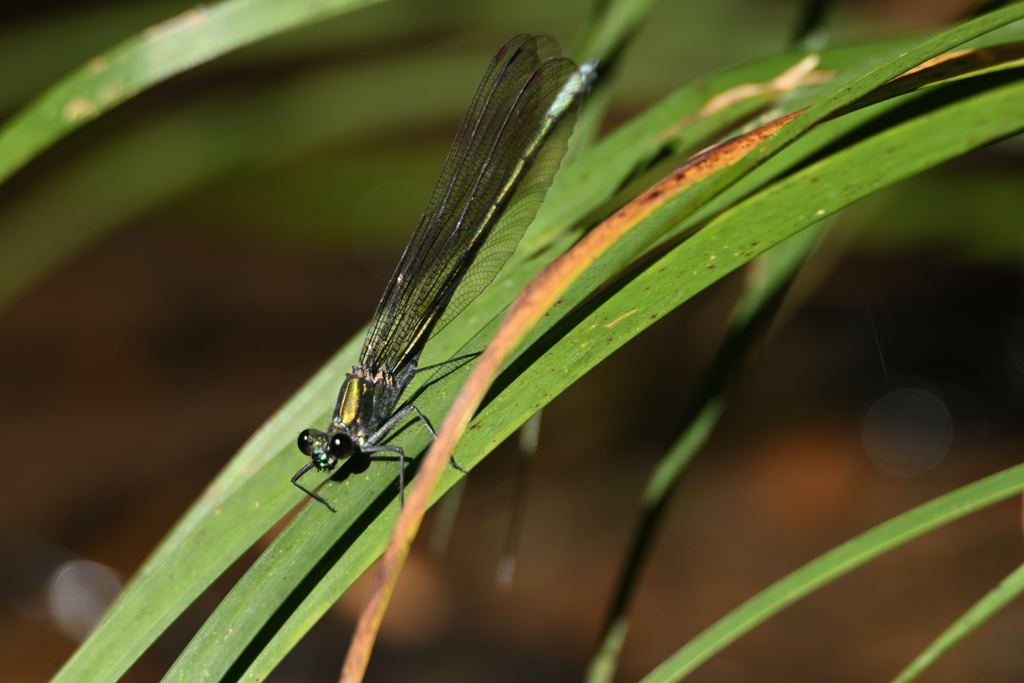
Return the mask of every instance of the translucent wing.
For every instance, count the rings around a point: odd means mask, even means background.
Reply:
[[[590,83],[591,66],[582,71],[569,59],[560,57],[557,44],[550,37],[517,35],[498,50],[472,101],[427,206],[376,311],[361,352],[360,364],[373,371],[387,369],[394,372],[417,359],[425,341],[450,321],[487,286],[509,258],[541,204],[567,146],[576,118],[580,101]]]

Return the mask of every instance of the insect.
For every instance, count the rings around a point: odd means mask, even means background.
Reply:
[[[299,479],[311,469],[332,471],[340,461],[356,452],[367,454],[390,452],[398,455],[400,501],[404,504],[404,450],[381,442],[404,418],[417,417],[435,439],[437,435],[427,419],[414,404],[399,405],[403,392],[417,373],[476,356],[464,356],[427,368],[416,367],[425,343],[464,309],[491,281],[508,260],[540,206],[563,157],[577,117],[581,100],[596,76],[597,62],[588,62],[580,67],[561,55],[556,41],[548,36],[515,35],[497,50],[470,104],[426,208],[377,307],[360,352],[359,362],[347,372],[326,430],[306,429],[298,437],[298,449],[311,459],[292,478],[293,485],[334,511],[322,497],[301,485]]]

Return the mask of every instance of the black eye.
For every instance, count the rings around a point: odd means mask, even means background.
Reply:
[[[297,441],[298,449],[305,455],[311,457],[313,456],[313,448],[314,440],[311,434],[312,430],[306,429],[299,434]]]
[[[335,458],[343,458],[348,456],[351,452],[353,443],[350,437],[343,433],[338,433],[331,437],[328,447],[328,453]]]

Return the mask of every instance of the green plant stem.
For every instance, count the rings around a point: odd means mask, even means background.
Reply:
[[[752,262],[754,276],[747,279],[745,290],[733,311],[726,336],[703,382],[702,388],[688,415],[683,432],[653,471],[640,501],[640,518],[624,563],[600,644],[589,666],[586,679],[588,683],[607,683],[613,679],[629,622],[627,613],[642,570],[670,498],[686,469],[711,435],[725,407],[727,388],[731,380],[756,351],[799,267],[817,243],[822,231],[818,229],[807,229]]]
[[[8,120],[0,130],[0,183],[56,142],[81,126],[147,89],[176,75],[259,40],[382,0],[295,0],[285,3],[274,0],[226,0],[209,6],[198,6],[140,32],[93,59],[58,82]]]
[[[503,551],[496,573],[495,584],[501,590],[509,590],[513,580],[524,519],[531,473],[539,439],[542,411],[538,411],[523,424],[520,431],[517,465],[511,499],[512,508]]]
[[[735,640],[776,613],[822,586],[888,551],[933,530],[1020,493],[1024,488],[1024,465],[1017,465],[943,495],[879,525],[820,556],[768,587],[716,622],[673,654],[643,679],[641,683],[666,683],[680,680]]]
[[[891,683],[908,683],[916,679],[940,657],[1015,599],[1024,591],[1024,563],[1018,567],[955,621],[908,665]]]

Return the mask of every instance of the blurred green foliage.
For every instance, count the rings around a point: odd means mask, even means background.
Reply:
[[[200,66],[141,96],[79,131],[37,159],[0,196],[0,302],[8,299],[66,258],[132,220],[163,217],[247,237],[322,249],[348,248],[346,223],[382,182],[401,181],[431,185],[479,70],[494,46],[517,30],[543,30],[569,46],[590,5],[585,2],[448,2],[425,4],[407,0],[387,2],[273,37]],[[614,121],[703,74],[782,49],[797,10],[796,4],[733,1],[717,3],[660,3],[631,45],[617,80],[610,119]],[[68,5],[8,24],[0,35],[0,108],[10,114],[57,79],[131,33],[192,7],[189,2]],[[393,250],[419,213],[411,207],[377,232]],[[867,21],[845,18],[836,22],[847,34],[867,33]],[[256,208],[249,187],[262,188]],[[329,169],[342,188],[321,174]]]

